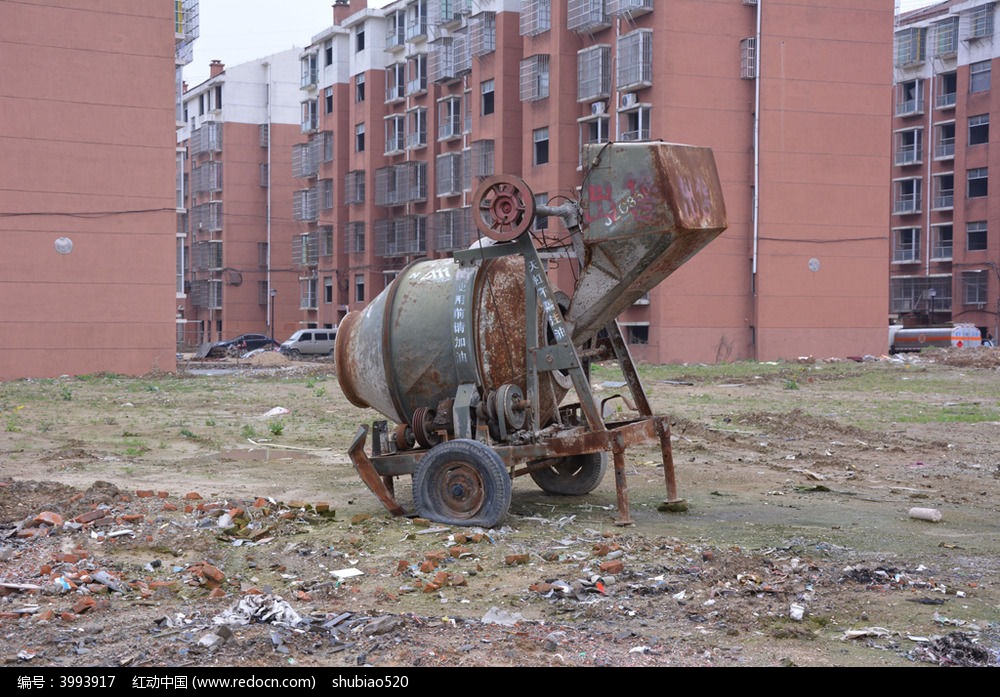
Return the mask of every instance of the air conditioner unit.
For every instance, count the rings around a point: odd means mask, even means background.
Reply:
[[[599,115],[605,113],[606,105],[603,101],[599,101],[591,104],[591,115]]]
[[[636,102],[636,95],[633,93],[626,93],[621,96],[621,106],[624,108],[628,108],[634,106]]]

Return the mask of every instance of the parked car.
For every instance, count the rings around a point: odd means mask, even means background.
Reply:
[[[316,328],[299,330],[281,344],[280,351],[291,358],[295,358],[301,355],[327,355],[333,352],[337,333],[336,328],[328,329]]]
[[[270,348],[276,350],[280,348],[280,344],[266,335],[260,334],[243,334],[233,339],[217,342],[212,345],[207,355],[211,357],[231,356],[235,357],[260,348]]]

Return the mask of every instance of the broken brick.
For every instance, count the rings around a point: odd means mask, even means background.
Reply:
[[[137,490],[135,495],[139,498],[147,498],[152,497],[156,494],[151,490]]]
[[[424,584],[423,591],[425,593],[431,593],[436,591],[440,589],[440,586],[432,582]]]
[[[162,509],[162,510],[167,511],[175,511],[179,509],[176,505],[169,502],[164,502]]]
[[[49,525],[53,527],[59,527],[63,525],[63,519],[61,515],[52,511],[44,511],[35,516],[31,523],[34,525]]]
[[[196,492],[189,492],[184,495],[184,500],[202,500],[202,496]]]
[[[504,563],[508,566],[520,565],[527,564],[529,559],[529,554],[512,554],[505,557]]]
[[[169,494],[165,491],[157,491],[156,496],[159,498],[167,498]]]
[[[609,574],[620,574],[624,568],[623,561],[616,559],[608,561],[602,562],[599,566],[602,573]]]
[[[468,553],[468,549],[460,545],[456,545],[451,547],[449,551],[452,557],[457,558],[464,554]]]
[[[122,522],[137,522],[143,520],[145,516],[142,514],[127,514],[119,516]]]
[[[420,564],[419,570],[423,573],[429,573],[433,571],[437,568],[438,564],[437,560],[426,560]]]
[[[443,586],[448,584],[450,574],[445,571],[439,571],[434,577],[431,582],[439,586]]]
[[[75,614],[79,615],[89,611],[95,607],[97,603],[95,599],[89,596],[84,596],[77,601],[72,607],[72,610]]]
[[[529,586],[529,590],[540,593],[548,593],[553,589],[553,585],[547,582],[537,582]]]
[[[38,621],[50,621],[54,618],[55,614],[53,610],[49,609],[39,613],[34,617]]]
[[[103,509],[96,509],[79,515],[74,518],[74,522],[84,524],[92,522],[106,516],[107,511]]]

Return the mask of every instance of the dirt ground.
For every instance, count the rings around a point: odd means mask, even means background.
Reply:
[[[640,369],[656,412],[671,415],[677,481],[688,511],[664,512],[664,471],[653,448],[628,451],[627,480],[633,526],[617,526],[614,476],[584,497],[547,496],[526,477],[515,478],[512,506],[503,525],[491,530],[450,527],[410,517],[391,517],[362,483],[344,454],[358,426],[378,416],[348,405],[327,362],[290,362],[275,353],[252,360],[187,362],[176,374],[134,378],[106,375],[0,383],[0,655],[4,665],[25,667],[352,666],[997,666],[1000,656],[1000,349],[928,352],[908,358],[648,367]],[[619,389],[615,366],[598,366],[593,385],[602,399]],[[396,488],[404,507],[413,503],[402,478]]]

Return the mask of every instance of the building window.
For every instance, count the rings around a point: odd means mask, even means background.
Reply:
[[[933,201],[932,208],[937,210],[944,209],[951,209],[954,205],[954,173],[944,173],[939,175],[935,175],[933,179],[934,186]]]
[[[920,202],[922,186],[922,180],[918,178],[896,180],[893,183],[893,214],[911,214],[920,212]]]
[[[984,305],[987,301],[987,295],[988,275],[986,270],[978,270],[976,271],[964,271],[962,274],[963,294],[964,304],[969,305]]]
[[[321,208],[324,210],[329,210],[333,208],[334,190],[332,179],[324,179],[319,182],[320,188],[320,192]]]
[[[989,143],[989,114],[980,114],[982,115],[970,116],[968,122],[969,126],[968,139],[968,145],[972,146],[975,145]]]
[[[442,100],[438,103],[439,123],[439,129],[438,140],[448,140],[461,137],[462,132],[461,109],[461,101],[459,97],[450,97]]]
[[[741,57],[740,70],[740,75],[741,79],[750,80],[755,79],[757,74],[757,50],[756,52],[757,41],[756,37],[748,37],[740,40],[740,53]]]
[[[949,274],[938,276],[898,276],[890,279],[890,312],[897,313],[921,311],[933,314],[935,309],[947,308],[951,307],[952,285],[952,278]]]
[[[390,66],[385,69],[386,79],[386,103],[392,103],[404,99],[406,86],[406,64],[401,62]]]
[[[620,125],[623,129],[620,136],[620,140],[625,141],[631,141],[648,140],[650,137],[650,131],[649,127],[650,119],[650,108],[647,106],[635,106],[625,110],[621,110]]]
[[[365,23],[361,22],[358,26],[356,30],[356,52],[362,52],[365,48]]]
[[[895,165],[900,166],[920,163],[922,160],[922,128],[915,128],[895,132],[895,154],[894,161]]]
[[[990,89],[991,76],[991,64],[989,60],[969,64],[970,66],[970,86],[969,91],[973,93],[987,91]]]
[[[408,60],[409,79],[406,91],[407,95],[412,95],[426,91],[428,75],[427,70],[427,55],[422,53],[414,56]]]
[[[967,198],[973,198],[986,197],[988,194],[988,168],[974,168],[967,171],[968,179]]]
[[[314,276],[306,278],[300,278],[300,309],[317,309],[317,285],[318,279]]]
[[[967,251],[983,251],[987,250],[987,225],[986,221],[967,222],[966,231],[967,242],[966,247]]]
[[[894,39],[895,49],[895,66],[900,67],[924,62],[926,53],[926,37],[927,29],[923,27],[912,27],[896,32]]]
[[[603,45],[597,45],[580,50],[577,54],[578,81],[577,88],[577,101],[588,101],[598,99],[604,99],[610,97],[611,79],[611,50],[609,46]]]
[[[333,44],[332,40],[329,40],[324,43],[324,67],[330,67],[333,63]]]
[[[535,101],[549,97],[549,54],[530,56],[520,62],[520,101]]]
[[[549,129],[545,127],[533,131],[533,165],[539,165],[548,163],[549,159]]]
[[[305,88],[315,86],[318,80],[318,56],[315,52],[306,55],[301,59],[300,64],[301,70],[300,87]]]
[[[610,138],[610,117],[607,115],[599,115],[580,122],[580,130],[581,156],[582,158],[583,146],[589,144],[602,144],[608,142]]]
[[[461,170],[462,158],[461,153],[447,153],[436,156],[436,188],[438,197],[444,197],[458,195],[462,193],[462,181]]]
[[[366,248],[366,242],[365,223],[361,221],[347,223],[347,234],[351,244],[351,251],[354,253],[364,253]]]
[[[307,133],[318,129],[318,101],[314,99],[301,102],[301,133]]]
[[[636,88],[651,84],[652,74],[652,31],[647,29],[640,29],[620,37],[617,44],[617,85],[619,89]]]
[[[332,304],[334,296],[333,289],[333,278],[327,275],[324,279],[324,300],[325,304]]]
[[[495,145],[494,140],[490,139],[476,140],[471,145],[471,154],[473,175],[477,177],[485,177],[492,176],[495,172]]]
[[[897,84],[896,89],[896,107],[895,116],[901,116],[917,114],[924,112],[923,89],[923,80],[916,79],[902,82]]]
[[[355,301],[360,303],[365,301],[365,282],[363,274],[357,274],[355,277]]]
[[[892,261],[895,263],[911,263],[919,261],[920,257],[919,253],[920,247],[920,232],[919,228],[913,227],[893,229],[893,252]]]
[[[953,227],[950,223],[934,226],[931,228],[932,244],[931,256],[932,260],[943,261],[952,259],[953,253]]]
[[[520,16],[520,36],[534,36],[550,30],[551,26],[551,0],[522,0]]]
[[[994,3],[985,3],[971,10],[968,14],[968,39],[977,39],[992,36],[994,31]]]
[[[635,344],[644,345],[649,343],[649,328],[648,324],[627,324],[622,327],[625,331],[625,338],[628,344]]]
[[[481,82],[481,115],[489,115],[494,113],[495,103],[494,105],[495,87],[495,83],[494,78]]]
[[[959,17],[955,16],[934,24],[934,53],[935,57],[947,57],[956,55],[958,44],[958,33]]]
[[[405,115],[388,116],[385,120],[385,145],[384,154],[389,155],[403,152],[405,149]]]
[[[331,114],[333,111],[333,87],[328,87],[324,89],[325,112],[327,114]]]
[[[424,106],[409,111],[410,127],[407,137],[407,148],[417,148],[427,146],[427,110]]]
[[[365,174],[364,170],[354,170],[345,174],[345,203],[352,204],[363,203],[365,199]]]
[[[490,11],[479,13],[470,19],[471,39],[471,56],[483,56],[495,51],[496,45],[496,29],[495,12]]]
[[[320,255],[323,256],[328,257],[333,255],[334,251],[333,240],[333,227],[330,225],[325,225],[319,227]]]
[[[365,123],[356,124],[355,133],[355,146],[356,152],[365,152]]]
[[[934,154],[935,159],[951,159],[954,157],[955,145],[955,123],[951,121],[938,124],[934,127],[936,132]]]
[[[365,75],[362,73],[355,76],[355,94],[356,102],[360,103],[365,100]]]
[[[952,72],[948,73],[944,73],[938,76],[938,93],[935,100],[935,106],[938,108],[945,108],[954,107],[956,103],[957,89],[957,73]]]

